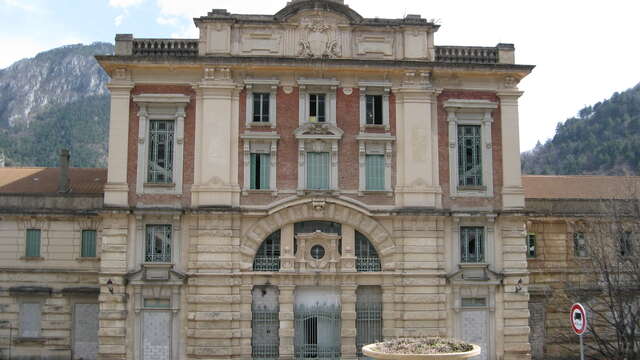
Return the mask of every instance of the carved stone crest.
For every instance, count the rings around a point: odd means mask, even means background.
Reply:
[[[299,41],[299,49],[298,54],[299,56],[315,58],[332,58],[339,57],[341,52],[338,42],[333,37],[332,33],[333,27],[318,20],[316,20],[305,26],[307,38]]]

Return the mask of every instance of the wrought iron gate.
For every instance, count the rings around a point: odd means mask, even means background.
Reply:
[[[358,302],[356,304],[356,349],[358,358],[364,359],[362,352],[362,346],[373,343],[383,341],[382,330],[382,303]]]
[[[340,333],[341,309],[340,305],[330,304],[321,304],[317,303],[314,305],[296,305],[294,310],[295,324],[295,338],[294,342],[295,354],[295,359],[306,359],[310,358],[319,359],[339,359],[341,355],[341,337]]]
[[[279,308],[269,308],[266,306],[257,306],[252,309],[252,358],[256,360],[279,359]]]

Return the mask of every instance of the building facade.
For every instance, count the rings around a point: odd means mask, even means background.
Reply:
[[[201,32],[198,39],[138,39],[126,34],[116,35],[116,55],[96,57],[110,76],[111,106],[108,170],[96,197],[62,185],[46,196],[39,188],[37,199],[49,198],[29,213],[12,204],[10,186],[6,192],[6,267],[2,272],[2,314],[15,356],[84,359],[358,359],[360,346],[385,337],[439,335],[461,338],[482,345],[481,359],[501,360],[529,358],[529,273],[527,269],[525,198],[521,180],[518,133],[518,84],[534,67],[515,64],[513,44],[491,47],[435,45],[436,24],[413,14],[401,19],[364,18],[339,0],[296,0],[274,15],[243,15],[215,9],[194,21]],[[69,202],[86,196],[94,201],[79,207]],[[74,184],[92,183],[83,177]]]

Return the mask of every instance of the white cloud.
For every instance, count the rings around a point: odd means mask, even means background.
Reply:
[[[139,5],[143,3],[146,0],[109,0],[109,4],[111,7],[115,7],[126,8]]]
[[[9,36],[5,35],[0,35],[0,43],[12,50],[9,51],[0,52],[0,70],[8,67],[15,62],[22,59],[33,57],[39,53],[57,47],[65,45],[83,43],[90,43],[90,40],[72,36],[51,40],[36,40],[31,37],[21,37],[13,35]]]
[[[162,16],[156,18],[156,22],[161,25],[170,25],[174,26],[178,25],[179,19],[174,17],[162,17]]]
[[[114,22],[115,26],[118,27],[122,24],[123,20],[124,20],[125,14],[122,14],[115,17]]]
[[[30,4],[25,0],[1,0],[2,3],[8,6],[20,9],[29,12],[36,12],[40,11],[40,8],[32,4]]]

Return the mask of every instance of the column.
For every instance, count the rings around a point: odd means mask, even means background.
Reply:
[[[522,209],[524,206],[524,192],[521,180],[521,168],[519,138],[519,129],[518,98],[524,93],[520,91],[505,91],[496,93],[500,97],[501,120],[502,155],[503,165],[503,187],[502,191],[503,205],[503,209]]]
[[[295,285],[280,285],[279,288],[280,293],[279,298],[279,302],[280,310],[279,314],[280,326],[279,332],[280,342],[279,355],[280,353],[280,359],[293,359],[294,351],[294,337],[295,333],[294,322],[294,297]]]
[[[295,271],[294,239],[294,223],[284,225],[281,229],[281,234],[280,238],[281,244],[281,272],[291,272]]]
[[[130,94],[134,84],[128,80],[128,72],[124,69],[116,69],[112,75],[114,79],[108,86],[111,93],[109,136],[108,171],[107,183],[105,186],[105,206],[118,207],[128,207],[127,163],[128,159],[128,154]]]
[[[342,245],[341,268],[341,272],[355,272],[356,268],[355,243],[355,230],[351,225],[342,224]]]
[[[356,293],[357,285],[354,283],[350,283],[341,285],[341,359],[356,359],[356,311],[355,307],[356,299]]]

